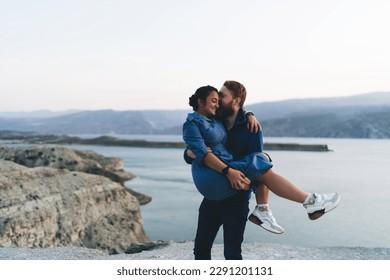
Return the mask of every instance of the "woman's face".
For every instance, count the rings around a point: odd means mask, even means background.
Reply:
[[[201,100],[199,100],[199,106],[198,113],[202,115],[210,118],[215,116],[218,108],[219,108],[219,97],[218,92],[212,90],[206,99],[205,103]]]

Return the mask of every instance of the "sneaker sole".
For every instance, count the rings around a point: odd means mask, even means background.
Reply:
[[[276,232],[269,229],[265,227],[264,227],[263,223],[264,224],[259,218],[252,214],[251,214],[248,219],[248,220],[257,225],[261,227],[269,232],[276,234],[281,234],[284,232]]]
[[[310,220],[315,220],[319,218],[325,214],[325,209],[321,209],[323,210],[319,210],[312,213],[308,214]]]
[[[324,214],[329,212],[334,209],[340,204],[341,199],[340,195],[334,204],[333,203],[330,207],[326,207],[323,209],[319,210],[312,213],[308,214],[310,220],[315,220],[323,216]]]

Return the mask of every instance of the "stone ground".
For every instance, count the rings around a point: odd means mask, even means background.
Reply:
[[[85,248],[75,247],[41,248],[34,249],[22,248],[0,248],[0,260],[192,260],[193,256],[192,252],[193,244],[192,240],[180,243],[170,242],[165,246],[132,254],[126,254],[108,255],[98,250]],[[341,247],[308,247],[285,245],[254,243],[243,244],[243,258],[249,260],[390,260],[390,248]],[[223,244],[217,244],[213,246],[212,258],[218,260],[223,260]]]

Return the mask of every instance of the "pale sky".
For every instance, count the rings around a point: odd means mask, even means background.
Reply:
[[[242,0],[238,1],[210,0],[191,1],[179,0],[32,0],[0,0],[0,111],[28,111],[46,109],[57,111],[71,109],[108,109],[123,110],[146,109],[189,109],[188,98],[198,87],[209,84],[219,88],[226,79],[241,81],[248,90],[247,105],[259,102],[296,98],[344,96],[379,91],[390,91],[390,0]]]

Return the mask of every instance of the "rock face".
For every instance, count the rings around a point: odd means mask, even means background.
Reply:
[[[119,158],[105,157],[93,151],[80,151],[66,148],[62,146],[54,145],[33,145],[35,146],[12,147],[4,146],[0,146],[0,159],[8,160],[29,167],[45,166],[57,169],[67,169],[71,171],[77,171],[104,176],[114,181],[124,185],[124,182],[132,179],[136,177],[134,174],[124,171],[123,161]],[[151,201],[151,198],[145,195],[126,188],[132,195],[136,196],[141,204],[145,204]]]
[[[31,248],[40,247],[77,246],[99,249],[109,253],[122,253],[132,243],[139,243],[150,242],[144,231],[138,200],[120,184],[102,176],[94,175],[63,169],[57,169],[46,167],[29,168],[10,161],[0,160],[0,247],[27,247]],[[31,160],[54,163],[60,165],[67,161],[67,157],[61,160],[56,156],[56,163],[48,159],[43,152],[38,159],[32,157]],[[75,166],[80,168],[85,165],[81,159]],[[118,167],[113,161],[108,161],[107,166]],[[50,159],[55,159],[52,154]]]
[[[116,182],[122,183],[135,177],[136,176],[123,170],[123,161],[117,158],[105,157],[93,151],[81,151],[69,149],[61,146],[49,145],[45,145],[43,146],[17,147],[8,147],[4,146],[0,147],[0,159],[9,160],[24,166],[31,167],[45,166],[57,169],[65,169],[99,175],[107,177]]]

